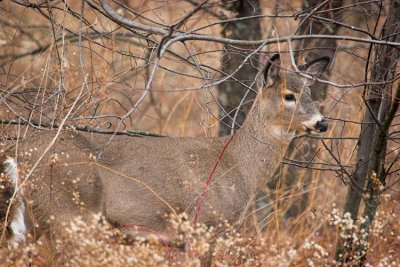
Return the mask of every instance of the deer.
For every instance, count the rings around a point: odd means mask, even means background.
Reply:
[[[1,141],[0,165],[2,188],[9,189],[0,191],[1,203],[0,215],[6,220],[9,231],[9,245],[14,247],[24,244],[28,233],[34,233],[36,237],[56,232],[57,226],[77,216],[87,218],[92,214],[101,213],[110,224],[116,227],[129,224],[151,228],[167,238],[171,238],[164,214],[185,212],[192,218],[209,226],[215,225],[222,219],[235,223],[242,222],[257,193],[265,184],[279,165],[291,140],[299,133],[321,133],[328,130],[328,122],[313,101],[309,87],[326,68],[330,61],[329,57],[321,57],[297,67],[302,73],[285,69],[281,66],[281,56],[277,54],[272,56],[256,76],[257,95],[244,123],[233,135],[225,137],[133,137],[117,135],[109,142],[111,136],[98,133],[69,130],[60,131],[54,144],[48,153],[43,154],[47,142],[56,136],[55,132],[32,129],[22,136]],[[12,194],[14,200],[8,201]],[[207,179],[209,183],[205,191]]]

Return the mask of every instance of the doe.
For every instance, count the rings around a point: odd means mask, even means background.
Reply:
[[[297,73],[280,68],[280,55],[274,55],[257,76],[258,92],[253,105],[242,127],[232,136],[207,138],[141,137],[115,136],[110,144],[104,145],[110,140],[108,135],[71,131],[62,131],[49,154],[44,156],[28,178],[22,170],[32,168],[42,155],[48,141],[56,135],[53,131],[30,130],[24,139],[3,141],[3,149],[0,155],[2,178],[10,190],[0,191],[2,205],[1,216],[8,214],[8,225],[11,233],[10,246],[17,246],[25,241],[27,232],[39,237],[44,234],[56,233],[57,226],[77,216],[87,218],[95,213],[101,213],[114,226],[135,225],[150,228],[168,239],[171,234],[168,230],[165,214],[176,212],[185,212],[194,219],[211,226],[219,223],[222,218],[234,224],[242,220],[259,189],[265,185],[267,179],[271,177],[278,166],[295,132],[326,132],[328,124],[312,100],[309,86],[313,80],[304,78]],[[298,68],[311,76],[316,76],[323,72],[329,62],[329,58],[321,57]],[[14,200],[6,213],[3,205],[12,192]],[[208,178],[212,178],[206,192],[204,185]],[[202,209],[197,208],[202,200]]]

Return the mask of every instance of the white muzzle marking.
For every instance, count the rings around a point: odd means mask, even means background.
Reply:
[[[324,120],[324,117],[320,114],[316,114],[318,115],[314,115],[311,119],[304,122],[303,125],[304,126],[306,131],[308,130],[312,132],[319,132],[317,131],[316,130],[316,126],[317,122]]]

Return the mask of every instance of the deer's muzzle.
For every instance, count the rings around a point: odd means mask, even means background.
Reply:
[[[304,126],[306,132],[311,133],[313,132],[316,133],[326,132],[328,128],[328,121],[321,115],[315,115],[317,116],[313,116],[313,118],[303,123],[303,127]]]
[[[315,127],[318,132],[326,132],[328,128],[328,122],[325,118],[321,120],[316,123]]]

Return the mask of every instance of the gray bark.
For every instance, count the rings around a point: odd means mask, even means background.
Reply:
[[[372,85],[366,88],[366,104],[370,107],[366,109],[363,122],[376,122],[373,124],[362,124],[360,136],[358,144],[357,163],[357,167],[353,174],[353,180],[350,184],[348,191],[344,208],[344,213],[350,213],[353,220],[357,220],[358,215],[362,198],[359,188],[363,189],[367,186],[365,191],[366,195],[363,217],[367,219],[361,225],[361,230],[365,233],[363,238],[366,243],[359,243],[354,253],[352,240],[340,239],[338,241],[336,252],[336,260],[340,262],[349,262],[354,260],[354,256],[360,260],[356,265],[363,266],[366,258],[367,245],[370,227],[374,219],[375,215],[380,203],[379,198],[381,191],[380,185],[385,185],[385,169],[384,165],[386,153],[387,140],[389,129],[399,105],[399,89],[397,87],[396,96],[393,102],[390,98],[392,94],[391,83],[386,84]],[[375,63],[372,69],[371,78],[372,82],[380,82],[387,81],[394,77],[396,65],[399,59],[399,49],[382,45],[376,48]],[[381,38],[390,41],[400,41],[400,0],[395,0],[390,3],[389,13],[381,33]]]
[[[232,119],[237,109],[248,89],[244,86],[232,79],[230,79],[220,84],[218,88],[221,105],[226,112],[221,114],[222,119],[220,125],[219,136],[229,135],[231,132]],[[261,34],[260,19],[250,19],[239,21],[226,23],[221,34],[225,37],[234,39],[251,40],[257,40],[261,39]],[[225,44],[222,59],[222,72],[229,74],[233,73],[243,61],[251,52],[253,47],[235,46]],[[224,7],[236,13],[238,18],[252,16],[261,14],[259,0],[241,0],[231,1],[223,0]],[[257,59],[254,55],[233,77],[250,87],[258,71],[257,68]],[[249,93],[236,118],[236,128],[243,123],[246,116],[250,108],[255,95],[254,93]]]

